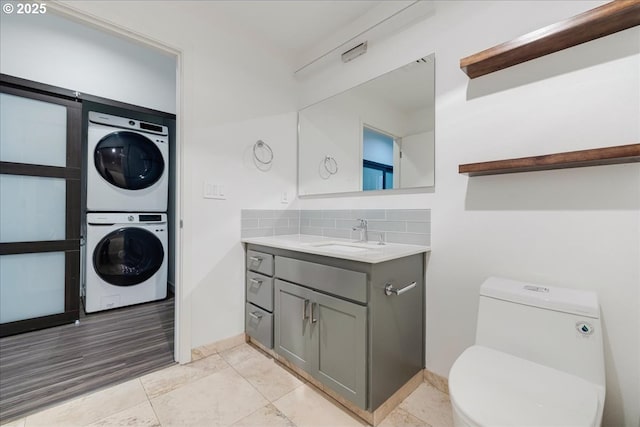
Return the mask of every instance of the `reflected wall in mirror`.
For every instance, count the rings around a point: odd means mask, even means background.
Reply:
[[[298,160],[299,195],[310,195],[377,190],[401,189],[434,186],[435,104],[435,76],[434,53],[299,111]]]

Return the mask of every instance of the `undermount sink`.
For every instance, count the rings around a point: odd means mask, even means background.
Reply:
[[[380,249],[380,246],[374,244],[350,242],[338,242],[332,241],[330,242],[323,242],[319,243],[311,244],[311,246],[322,249],[339,252],[348,253],[354,253],[365,252],[369,250],[376,249]]]

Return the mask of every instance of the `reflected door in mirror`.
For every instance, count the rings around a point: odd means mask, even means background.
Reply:
[[[362,178],[362,190],[366,191],[371,190],[377,190],[390,189],[394,188],[394,151],[396,151],[396,138],[391,135],[363,125],[363,155]]]

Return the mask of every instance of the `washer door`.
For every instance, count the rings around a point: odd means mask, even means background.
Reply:
[[[139,133],[127,131],[116,131],[103,137],[96,146],[94,153],[94,163],[97,171],[107,182],[120,188],[131,190],[137,190],[147,188],[156,183],[162,176],[165,166],[162,154],[154,142]]]
[[[93,265],[98,276],[108,283],[117,286],[134,286],[147,280],[155,274],[161,267],[164,259],[164,251],[162,243],[153,233],[141,228],[121,228],[106,235],[97,245],[93,254]]]

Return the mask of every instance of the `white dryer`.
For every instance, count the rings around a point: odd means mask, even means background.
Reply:
[[[166,214],[140,213],[87,213],[86,261],[85,310],[88,313],[162,299],[167,296],[167,247],[168,235]]]
[[[169,149],[168,127],[150,123],[89,111],[88,135],[87,188],[87,210],[97,212],[167,212],[168,189]]]

